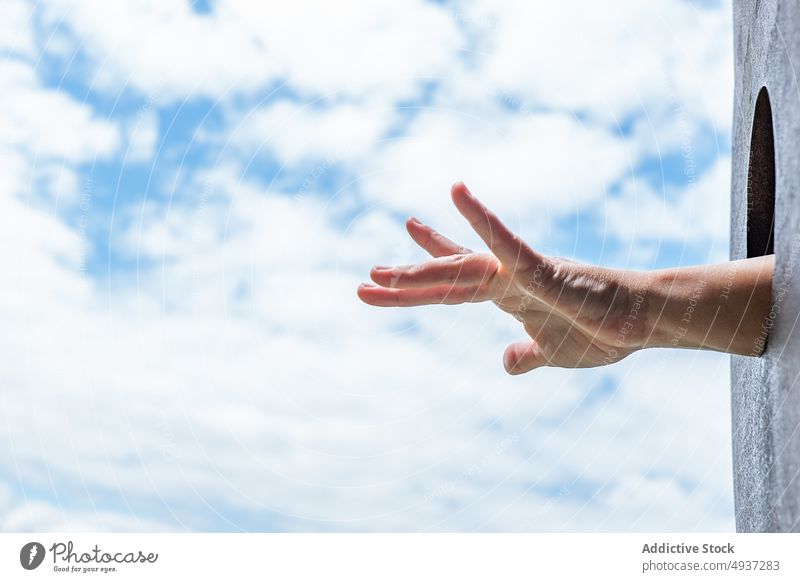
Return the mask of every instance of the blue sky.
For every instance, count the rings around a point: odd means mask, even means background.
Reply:
[[[522,334],[515,321],[483,305],[379,312],[356,301],[355,288],[372,265],[423,259],[402,231],[405,216],[418,215],[468,246],[481,246],[449,203],[449,184],[462,179],[533,245],[546,252],[611,266],[642,269],[727,260],[732,74],[731,14],[727,3],[685,1],[570,3],[467,2],[278,3],[166,0],[9,2],[0,6],[0,175],[0,202],[5,215],[0,313],[6,333],[0,356],[1,413],[5,430],[0,442],[0,526],[4,530],[384,531],[721,530],[733,529],[727,356],[691,352],[647,351],[603,370],[543,370],[513,379],[502,372],[502,348]]]

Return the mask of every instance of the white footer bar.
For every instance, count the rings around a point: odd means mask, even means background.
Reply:
[[[353,534],[0,534],[0,580],[190,580],[335,580],[360,581],[481,580],[518,581],[576,579],[606,580],[800,580],[800,534]]]

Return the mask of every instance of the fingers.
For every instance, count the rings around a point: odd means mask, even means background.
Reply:
[[[442,285],[420,289],[401,289],[363,284],[357,290],[359,298],[366,303],[376,306],[385,307],[404,307],[437,304],[445,304],[450,305],[486,301],[491,297],[487,285],[456,287],[449,285]]]
[[[374,267],[370,274],[374,282],[385,287],[410,288],[420,288],[441,285],[480,285],[488,282],[495,274],[500,265],[497,259],[491,255],[485,254],[461,254],[437,258],[426,262],[415,265],[390,267]]]
[[[547,361],[539,350],[538,346],[533,340],[526,340],[513,343],[507,347],[504,353],[503,360],[504,366],[507,372],[512,375],[517,375],[525,373],[537,368],[548,365]]]
[[[524,242],[505,226],[495,214],[489,210],[473,195],[469,191],[464,184],[459,182],[452,187],[451,195],[454,203],[458,210],[469,222],[472,227],[502,263],[511,270],[519,265],[534,261],[541,257],[527,246]]]
[[[470,250],[457,244],[439,233],[431,227],[424,224],[415,218],[412,217],[407,220],[406,227],[409,234],[416,243],[434,257],[439,257],[457,254],[464,254],[471,253]]]

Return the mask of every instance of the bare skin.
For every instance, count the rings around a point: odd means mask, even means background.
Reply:
[[[765,322],[769,312],[774,255],[727,263],[644,272],[610,269],[539,254],[518,237],[459,182],[452,187],[452,201],[489,248],[490,253],[477,253],[462,247],[414,218],[407,220],[407,230],[415,242],[432,255],[433,259],[416,265],[372,268],[370,275],[375,284],[362,284],[358,289],[359,298],[373,306],[396,307],[490,301],[519,320],[529,338],[507,346],[503,359],[505,369],[512,374],[521,374],[543,366],[568,367],[595,367],[619,361],[637,350],[652,347],[671,347],[714,350],[749,356],[761,355],[766,341]]]

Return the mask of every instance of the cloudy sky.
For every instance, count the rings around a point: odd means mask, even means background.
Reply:
[[[407,263],[424,257],[405,236],[403,220],[413,213],[467,246],[482,246],[449,202],[449,185],[462,179],[538,250],[608,266],[643,269],[727,260],[732,74],[731,10],[727,2],[675,0],[402,2],[197,0],[0,1],[0,324],[0,530],[356,531],[733,530],[728,357],[709,353],[649,350],[605,369],[545,370],[511,378],[502,371],[502,348],[523,336],[517,322],[486,304],[383,311],[360,303],[354,291],[372,264]]]

